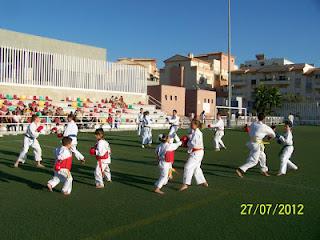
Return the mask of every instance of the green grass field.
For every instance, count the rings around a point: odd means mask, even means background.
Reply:
[[[175,240],[188,239],[320,239],[320,206],[320,176],[319,145],[320,127],[298,127],[294,129],[295,151],[292,160],[301,168],[296,172],[290,172],[284,177],[275,177],[279,167],[278,153],[281,146],[274,143],[267,146],[268,164],[272,177],[264,177],[259,174],[259,168],[253,168],[242,180],[235,176],[235,168],[244,162],[248,152],[245,144],[248,138],[246,133],[228,129],[224,138],[228,151],[214,152],[212,146],[212,132],[204,129],[206,152],[202,167],[209,184],[209,189],[193,185],[185,192],[178,192],[182,177],[184,163],[187,156],[184,148],[177,150],[175,166],[179,173],[172,182],[162,189],[167,193],[163,196],[152,193],[153,185],[159,174],[154,155],[155,144],[151,149],[141,149],[135,132],[109,132],[107,138],[112,148],[112,163],[111,167],[113,182],[104,189],[95,190],[93,172],[96,162],[88,153],[89,149],[95,142],[93,134],[80,134],[78,149],[86,155],[87,163],[83,166],[75,160],[72,171],[74,179],[72,195],[65,198],[60,192],[61,184],[54,193],[47,192],[46,183],[52,177],[53,151],[60,141],[54,136],[46,136],[40,137],[46,169],[38,169],[34,167],[33,155],[30,150],[27,163],[17,169],[13,168],[13,164],[20,150],[23,136],[17,136],[0,138],[0,239],[6,240],[13,239],[65,239],[171,239]],[[244,216],[240,215],[242,203],[304,204],[303,215],[257,215]],[[161,132],[153,131],[154,139]],[[179,135],[184,133],[180,130]]]

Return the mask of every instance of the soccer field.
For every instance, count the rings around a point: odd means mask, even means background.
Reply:
[[[60,193],[61,185],[52,193],[46,190],[46,183],[52,177],[53,151],[60,141],[54,136],[41,136],[39,140],[43,150],[45,169],[39,169],[34,166],[33,153],[29,152],[28,161],[18,169],[12,168],[20,149],[23,136],[8,136],[0,139],[0,234],[0,238],[5,240],[14,239],[66,239],[186,239],[320,239],[320,206],[320,176],[319,145],[320,127],[296,127],[294,131],[295,151],[292,159],[300,169],[295,172],[291,171],[284,177],[275,177],[279,167],[279,153],[281,146],[273,142],[266,149],[271,176],[267,177],[260,175],[260,171],[257,167],[248,172],[242,180],[235,175],[235,169],[246,160],[248,152],[245,144],[248,139],[247,133],[234,130],[227,130],[224,140],[228,150],[214,153],[212,145],[212,131],[204,129],[204,135],[206,151],[202,167],[209,184],[209,188],[192,185],[186,192],[177,192],[181,183],[184,163],[187,157],[186,148],[177,149],[175,165],[178,172],[173,181],[163,188],[166,194],[162,196],[152,192],[154,183],[159,175],[154,153],[155,145],[147,149],[141,149],[135,132],[107,132],[107,137],[112,149],[112,162],[111,167],[113,182],[98,190],[95,186],[93,173],[96,161],[88,152],[95,142],[93,133],[80,134],[78,148],[86,157],[86,166],[74,160],[72,172],[74,180],[72,194],[66,198]],[[299,215],[287,210],[282,216],[278,209],[274,215],[273,210],[277,204],[303,204]],[[254,204],[250,215],[241,215],[241,204]],[[272,203],[271,212],[265,213],[259,205],[255,214],[253,212],[257,204]],[[160,132],[154,130],[154,141]],[[185,131],[178,131],[179,136]]]

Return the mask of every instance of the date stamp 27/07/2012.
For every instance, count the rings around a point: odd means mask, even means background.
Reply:
[[[245,216],[252,216],[256,215],[267,216],[290,216],[294,215],[296,216],[300,216],[304,215],[304,204],[299,203],[295,204],[285,203],[244,203],[240,205],[240,215]]]

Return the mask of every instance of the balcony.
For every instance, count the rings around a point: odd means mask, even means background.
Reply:
[[[231,79],[231,81],[232,85],[237,86],[243,86],[247,84],[245,80],[240,80],[234,79],[236,80]]]
[[[313,88],[319,90],[320,90],[320,80],[316,81],[314,81],[313,84]]]

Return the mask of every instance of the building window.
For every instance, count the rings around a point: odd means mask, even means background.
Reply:
[[[206,103],[206,98],[204,98],[204,103]]]
[[[208,103],[210,103],[210,99],[208,99]]]
[[[212,98],[211,102],[213,105],[214,102]]]
[[[165,95],[165,100],[168,100],[167,95]]]
[[[294,84],[295,88],[300,88],[301,86],[301,79],[300,78],[296,78]]]
[[[251,81],[251,85],[256,85],[256,80],[254,79],[252,80]]]
[[[320,79],[320,74],[315,74],[315,78],[318,79]]]
[[[312,91],[312,80],[311,79],[307,79],[306,84],[305,86],[306,90],[307,93],[311,93]]]
[[[170,98],[171,102],[173,98],[171,94]]]
[[[287,80],[286,76],[282,75],[279,76],[279,81],[283,81]]]
[[[175,101],[179,100],[178,99],[176,95],[175,97]]]

